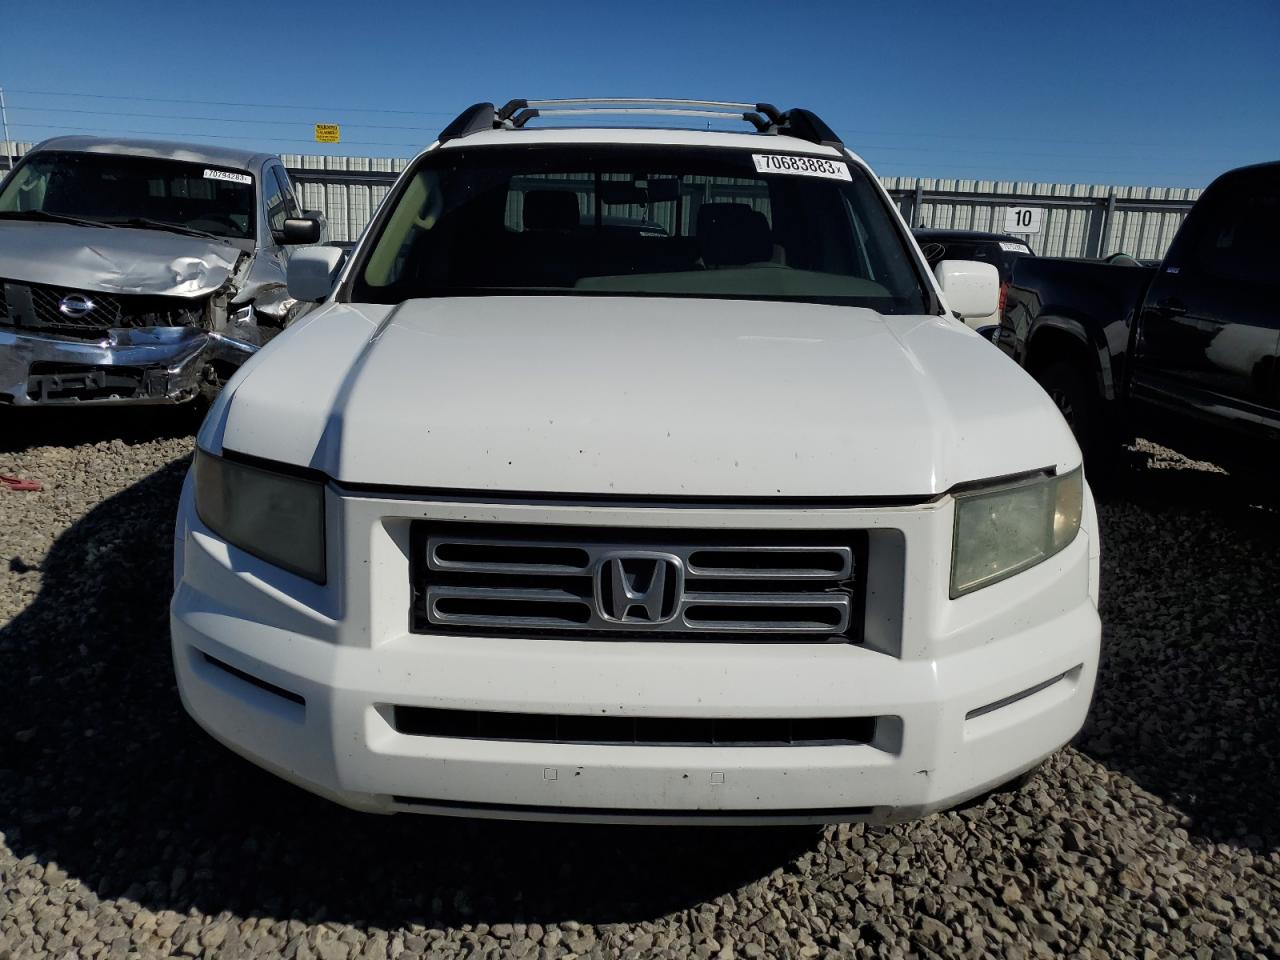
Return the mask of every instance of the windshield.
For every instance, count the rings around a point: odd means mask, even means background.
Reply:
[[[0,193],[0,213],[40,212],[104,222],[153,221],[233,239],[252,239],[255,233],[253,177],[245,172],[186,162],[145,157],[79,152],[44,151],[31,155],[11,176]]]
[[[428,153],[402,186],[353,280],[352,300],[394,304],[410,298],[466,295],[547,294],[771,299],[864,306],[885,313],[924,313],[929,301],[911,255],[876,187],[861,169],[831,158],[722,149],[614,146],[449,148]]]

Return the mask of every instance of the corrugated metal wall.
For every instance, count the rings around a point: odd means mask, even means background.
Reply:
[[[1028,238],[1038,254],[1051,256],[1103,256],[1120,251],[1139,258],[1161,258],[1188,209],[1202,191],[1192,188],[1132,187],[999,181],[886,177],[881,179],[913,226],[1002,231],[1006,208],[1013,206],[1043,206],[1044,214],[1040,233]],[[405,159],[283,155],[288,168],[299,171],[305,205],[326,212],[333,240],[355,240],[390,187],[385,184],[350,182],[340,175],[327,183],[311,182],[328,169],[352,174],[401,171],[408,163]],[[922,198],[919,217],[911,216],[917,194]],[[1104,227],[1109,215],[1110,227],[1104,239]],[[1108,216],[1108,204],[1114,195],[1114,206]]]
[[[1048,256],[1104,256],[1117,251],[1148,260],[1163,256],[1188,209],[1202,191],[1196,188],[1130,187],[959,179],[887,177],[880,179],[912,226],[1002,231],[1005,211],[1010,206],[1040,206],[1044,212],[1040,232],[1027,238],[1037,253]],[[410,162],[404,158],[338,157],[286,154],[281,157],[299,180],[301,199],[306,208],[322,210],[328,219],[333,240],[355,241],[391,187],[394,177]],[[16,144],[19,155],[31,147],[29,143]]]
[[[1036,253],[1046,256],[1105,256],[1119,251],[1141,259],[1162,258],[1193,201],[1203,192],[1197,188],[1129,187],[1024,182],[886,177],[881,179],[913,226],[1003,232],[1005,211],[1011,206],[1040,206],[1044,211],[1040,233],[1027,237]],[[917,191],[923,194],[919,217],[911,217]],[[1115,202],[1108,216],[1112,196]]]
[[[1172,241],[1185,215],[1185,211],[1180,213],[1155,210],[1131,209],[1118,207],[1112,229],[1110,247],[1103,255],[1121,250],[1139,258],[1156,259],[1162,257]],[[1168,198],[1195,200],[1202,191],[1198,189],[1178,188],[1123,188],[1136,197],[1142,194],[1142,198],[1155,197],[1162,193],[1183,195]]]
[[[389,191],[394,180],[392,175],[397,174],[405,168],[409,161],[402,158],[335,157],[312,155],[283,154],[281,158],[290,170],[314,172],[314,179],[300,176],[300,200],[305,208],[323,211],[329,221],[331,239],[342,241],[355,240]],[[360,173],[383,174],[386,182],[323,182],[323,170]]]

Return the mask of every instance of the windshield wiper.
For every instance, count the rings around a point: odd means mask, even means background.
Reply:
[[[89,226],[108,228],[111,224],[101,221],[82,218],[39,210],[22,210],[18,211],[0,211],[0,219],[27,220],[64,223],[76,225]]]
[[[106,222],[113,225],[132,227],[142,229],[153,229],[169,231],[192,236],[196,236],[225,242],[226,238],[194,228],[179,224],[143,217],[131,217],[129,218],[113,218]]]

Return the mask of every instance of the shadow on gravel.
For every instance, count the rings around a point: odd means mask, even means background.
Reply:
[[[280,782],[217,746],[186,717],[174,687],[168,643],[172,519],[187,462],[175,462],[94,508],[57,541],[43,566],[43,588],[35,601],[0,632],[0,828],[14,854],[55,862],[103,898],[124,896],[149,908],[333,921],[388,928],[412,923],[454,925],[470,922],[626,922],[680,910],[734,889],[788,863],[817,842],[816,829],[691,829],[558,826],[407,816],[385,818],[349,812]]]
[[[1280,850],[1280,580],[1280,491],[1273,478],[1242,480],[1157,456],[1135,454],[1098,497],[1103,547],[1102,592],[1103,650],[1099,682],[1089,720],[1075,746],[1185,812],[1188,830],[1209,839],[1259,851]]]
[[[207,409],[205,404],[198,402],[181,406],[90,407],[76,408],[22,409],[0,405],[0,453],[18,452],[39,446],[70,446],[116,440],[133,443],[189,436],[197,430]]]

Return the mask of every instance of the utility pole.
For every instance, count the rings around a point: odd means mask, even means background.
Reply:
[[[3,128],[4,147],[5,159],[5,173],[12,167],[13,160],[13,156],[12,144],[10,140],[7,122],[7,115],[5,111],[5,105],[3,88],[0,86],[0,124]]]

